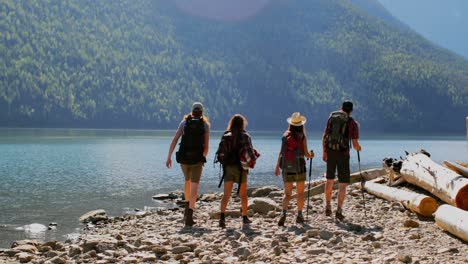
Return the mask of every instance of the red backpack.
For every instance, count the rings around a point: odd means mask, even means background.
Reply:
[[[305,172],[304,145],[304,139],[305,139],[303,134],[298,134],[295,136],[288,130],[282,138],[282,147],[281,151],[282,157],[280,161],[280,166],[283,172],[290,173],[300,173]]]

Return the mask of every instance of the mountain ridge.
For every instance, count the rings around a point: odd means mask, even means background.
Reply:
[[[366,129],[380,131],[463,131],[464,124],[454,125],[457,120],[462,120],[468,101],[468,62],[435,46],[415,33],[401,31],[381,20],[370,17],[350,2],[344,0],[284,1],[271,1],[256,15],[240,21],[216,21],[197,16],[190,16],[171,1],[122,1],[94,4],[90,1],[54,3],[5,1],[0,5],[2,34],[0,52],[5,59],[0,66],[0,120],[2,125],[103,127],[172,128],[190,108],[191,102],[197,100],[203,101],[215,128],[223,128],[231,114],[238,112],[245,114],[254,129],[276,129],[284,126],[285,118],[295,111],[306,113],[314,127],[322,127],[330,111],[337,109],[343,99],[350,99],[356,102],[356,116]]]

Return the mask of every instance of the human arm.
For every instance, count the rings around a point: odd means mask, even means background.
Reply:
[[[166,162],[166,166],[167,168],[171,168],[172,166],[172,162],[171,158],[178,141],[182,134],[182,130],[179,126],[179,128],[176,133],[172,140],[171,144],[170,145]]]
[[[327,155],[326,148],[325,139],[326,135],[325,132],[322,138],[322,142],[323,154],[322,158],[324,162],[325,161],[326,163],[327,159]]]
[[[285,145],[283,141],[285,139],[282,139],[282,142],[279,154],[278,153],[278,157],[275,169],[275,176],[279,176],[280,174],[280,164],[282,157],[283,159],[282,155],[283,151],[284,153],[284,149]]]
[[[328,130],[330,123],[330,117],[327,122],[327,124],[324,130],[324,133],[322,137],[322,143],[323,155],[322,157],[323,161],[327,162],[327,158],[326,143],[326,138],[328,134]]]
[[[307,142],[307,138],[304,138],[304,154],[306,157],[307,158],[314,158],[315,154],[314,156],[314,153],[312,149],[309,153]]]
[[[358,141],[358,139],[352,139],[352,144],[354,149],[358,151],[362,151],[360,150],[362,149]]]
[[[208,154],[209,146],[209,139],[210,129],[208,125],[207,125],[204,137],[204,145],[203,156],[205,159],[205,161]]]
[[[278,156],[277,165],[276,163],[275,172],[275,176],[279,176],[280,174],[280,159],[282,158],[281,151]]]
[[[353,148],[359,152],[362,149],[359,143],[359,127],[356,121],[353,118],[350,123],[349,136],[350,136]]]

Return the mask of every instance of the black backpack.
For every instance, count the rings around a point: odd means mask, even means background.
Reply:
[[[350,148],[349,130],[348,123],[351,119],[348,114],[342,111],[335,111],[337,112],[332,112],[329,118],[329,124],[327,128],[327,133],[325,139],[325,144],[328,149],[333,150],[345,150]]]
[[[240,165],[240,137],[243,135],[238,135],[237,140],[234,140],[233,135],[231,131],[226,131],[223,135],[219,144],[215,156],[215,163],[219,163],[224,166],[229,165]]]
[[[196,164],[201,162],[205,162],[203,155],[204,148],[205,132],[206,132],[205,125],[203,118],[195,118],[190,115],[186,119],[183,133],[181,141],[178,152],[176,152],[176,162],[183,164]]]

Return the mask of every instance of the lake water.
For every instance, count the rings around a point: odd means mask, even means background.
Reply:
[[[42,129],[0,129],[0,247],[8,247],[13,240],[28,238],[65,240],[68,234],[78,232],[80,215],[94,209],[104,209],[111,215],[120,215],[138,208],[142,209],[146,206],[154,207],[160,205],[151,199],[151,195],[182,189],[183,177],[177,163],[170,171],[164,167],[169,144],[174,132],[170,131],[100,130]],[[363,149],[361,156],[362,169],[380,167],[382,158],[404,156],[404,150],[413,151],[423,148],[430,152],[436,161],[449,160],[466,162],[468,158],[467,142],[464,135],[445,137],[364,136],[361,142]],[[262,155],[249,178],[249,186],[270,185],[281,186],[282,182],[273,173],[280,145],[281,132],[275,133],[251,132],[253,143]],[[208,162],[205,166],[200,188],[200,192],[218,191],[219,169],[213,167],[212,161],[220,134],[213,132]],[[309,144],[315,151],[317,157],[313,163],[313,179],[321,178],[325,168],[325,163],[321,161],[320,135],[311,134]],[[52,222],[58,223],[57,230],[47,231],[34,229],[35,224],[47,225]],[[352,152],[352,171],[358,169],[356,154]]]

